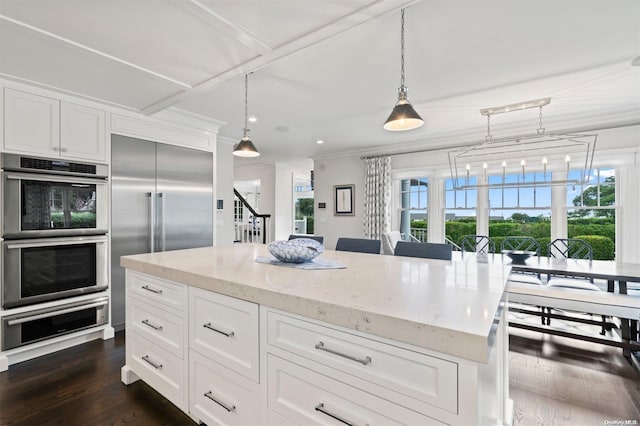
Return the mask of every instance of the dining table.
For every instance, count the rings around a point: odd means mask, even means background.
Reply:
[[[510,302],[517,302],[560,309],[574,310],[587,309],[589,313],[606,315],[617,317],[620,322],[620,338],[622,343],[613,345],[622,347],[624,356],[629,360],[634,352],[640,351],[640,331],[638,327],[640,318],[640,284],[637,289],[630,287],[629,283],[640,283],[640,264],[608,260],[597,260],[562,258],[539,256],[532,252],[513,261],[507,252],[486,254],[454,252],[453,261],[475,262],[511,265],[511,271],[537,274],[545,276],[560,276],[602,280],[607,281],[607,291],[599,292],[569,288],[556,288],[528,283],[508,282],[507,288]],[[613,343],[602,338],[586,338],[582,339],[608,344]],[[550,332],[546,327],[533,326],[528,328]],[[572,337],[567,333],[555,333]]]

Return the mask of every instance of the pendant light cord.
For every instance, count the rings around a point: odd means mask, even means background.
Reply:
[[[244,124],[244,137],[246,137],[249,130],[248,127],[248,74],[245,74],[245,102],[244,119],[245,117]]]
[[[400,87],[404,89],[405,83],[405,75],[404,54],[405,44],[404,39],[405,17],[405,8],[401,9],[401,82]]]

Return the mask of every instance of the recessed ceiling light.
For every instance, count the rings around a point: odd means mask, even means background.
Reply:
[[[275,130],[279,132],[288,133],[292,131],[292,128],[288,126],[280,125],[275,127]]]
[[[258,121],[256,117],[254,116],[250,116],[248,119],[249,122],[256,122]]]
[[[325,142],[322,140],[317,140],[316,143],[318,144],[322,144]]]

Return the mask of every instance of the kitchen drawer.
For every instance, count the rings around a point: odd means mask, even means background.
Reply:
[[[427,414],[432,413],[434,406],[457,415],[458,407],[457,395],[458,367],[456,363],[384,343],[332,328],[280,314],[268,310],[267,319],[267,340],[268,344],[317,362],[355,377],[349,383],[358,387],[367,386],[368,391],[405,406],[411,407]]]
[[[325,425],[329,424],[342,425],[346,424],[363,425],[442,425],[442,423],[413,411],[392,403],[386,400],[275,356],[269,354],[267,360],[268,378],[268,408],[297,424],[304,425]]]
[[[189,355],[190,394],[189,405],[191,415],[210,426],[217,425],[260,425],[259,385],[243,377],[221,365],[192,350]]]
[[[259,306],[253,303],[207,291],[193,287],[189,287],[189,346],[228,368],[254,381],[259,383],[259,335],[258,330],[259,314]]]
[[[185,325],[185,320],[183,317],[166,312],[133,296],[128,298],[126,309],[127,311],[127,330],[132,330],[147,338],[154,343],[172,353],[180,358],[184,358],[184,350],[187,340]]]
[[[127,346],[127,364],[133,371],[139,377],[179,408],[186,412],[187,408],[187,392],[186,385],[187,374],[186,363],[181,359],[133,331],[127,330],[126,342]]]
[[[147,302],[175,309],[182,312],[186,306],[187,290],[185,285],[180,284],[128,270],[126,271],[127,277],[127,289],[132,293],[142,296]]]

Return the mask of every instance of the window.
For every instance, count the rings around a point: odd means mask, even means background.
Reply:
[[[476,234],[477,189],[454,189],[453,183],[453,179],[445,179],[445,228],[446,238],[458,245],[463,236]],[[477,185],[477,178],[472,176],[469,179],[468,185]]]
[[[579,185],[567,185],[567,225],[569,238],[581,238],[591,245],[594,259],[607,260],[613,260],[615,255],[615,170],[610,168],[593,169],[591,174],[588,178],[586,183]],[[569,172],[569,180],[581,180],[580,171],[574,170]]]
[[[503,186],[492,186],[489,190],[489,236],[494,240],[497,250],[506,236],[528,236],[537,240],[540,244],[541,248],[545,248],[549,244],[551,232],[551,186],[539,186],[535,184],[545,180],[544,173],[523,173],[489,176],[488,180],[491,185],[505,185]]]
[[[400,207],[399,211],[400,221],[400,232],[406,235],[411,235],[418,240],[425,243],[427,239],[428,211],[428,182],[426,176],[421,178],[403,179],[400,184]]]

